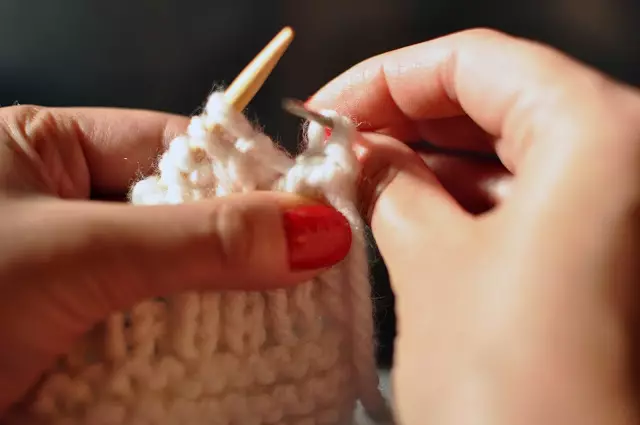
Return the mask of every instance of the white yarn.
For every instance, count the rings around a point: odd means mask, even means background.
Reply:
[[[355,206],[355,188],[359,167],[351,146],[355,130],[349,121],[330,111],[321,112],[335,123],[330,139],[325,143],[324,130],[318,123],[310,123],[307,130],[308,148],[294,161],[225,102],[221,92],[212,93],[201,116],[193,117],[186,134],[173,140],[158,163],[159,174],[140,181],[132,188],[131,199],[134,204],[173,204],[253,190],[280,190],[323,199],[343,213],[351,222],[354,237],[351,250],[345,260],[313,280],[291,289],[262,292],[190,292],[162,300],[149,300],[136,305],[129,314],[117,313],[107,320],[97,341],[89,339],[40,385],[28,418],[44,424],[87,425],[175,425],[352,424],[355,406],[359,400],[371,417],[383,422],[390,417],[379,388],[374,353],[372,308],[363,224]]]

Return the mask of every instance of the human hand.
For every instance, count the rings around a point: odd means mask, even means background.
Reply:
[[[338,262],[349,251],[351,236],[347,220],[336,211],[283,193],[257,193],[230,196],[210,201],[170,206],[135,206],[112,202],[87,201],[91,196],[124,199],[130,185],[140,172],[149,173],[162,146],[189,125],[187,118],[150,112],[100,109],[50,109],[25,106],[0,108],[0,285],[0,417],[8,406],[21,398],[56,357],[67,352],[75,340],[114,311],[125,309],[142,300],[186,290],[205,289],[229,290],[285,287],[310,278],[319,270]]]
[[[309,101],[309,107],[335,109],[360,123],[359,151],[365,167],[363,199],[370,204],[370,223],[395,291],[398,323],[394,371],[394,393],[399,421],[404,424],[624,424],[637,421],[635,400],[637,331],[634,297],[640,277],[639,209],[640,205],[640,102],[639,91],[616,82],[550,48],[488,30],[467,31],[381,55],[361,63],[329,83]],[[496,151],[503,167],[429,155],[424,162],[406,144],[424,138],[444,147]]]

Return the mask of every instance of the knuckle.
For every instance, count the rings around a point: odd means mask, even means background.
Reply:
[[[25,135],[27,124],[32,121],[33,117],[37,115],[43,108],[35,105],[14,105],[2,109],[2,113],[0,117],[1,124],[3,131],[7,133],[10,139],[15,140],[22,140],[26,139]]]
[[[42,106],[29,104],[23,105],[14,105],[3,108],[5,118],[6,117],[19,117],[23,120],[28,120],[35,115],[40,111],[47,108]]]
[[[48,129],[56,128],[58,124],[58,118],[54,112],[51,109],[42,107],[30,107],[25,112],[25,130],[29,130],[32,129],[36,131],[43,129],[46,131]]]
[[[41,144],[50,143],[53,139],[58,143],[62,143],[66,141],[77,143],[84,136],[76,118],[73,114],[64,113],[54,108],[45,107],[37,105],[15,105],[3,109],[2,118],[4,126],[17,138],[25,139],[37,148]]]
[[[57,128],[58,124],[58,119],[52,110],[45,107],[34,105],[18,105],[10,107],[6,110],[7,124],[13,132],[21,132],[27,139],[32,140],[40,139],[39,135],[43,135],[49,133]]]
[[[69,139],[69,133],[66,129],[66,123],[62,116],[50,108],[40,107],[29,107],[23,114],[23,119],[22,126],[26,138],[39,147],[40,144],[45,144],[54,140],[60,140]]]
[[[493,28],[487,27],[477,27],[469,29],[463,31],[464,35],[474,38],[511,38],[513,37],[503,32]]]
[[[208,214],[207,221],[206,231],[208,239],[212,242],[214,251],[213,257],[216,265],[222,268],[236,269],[250,262],[253,254],[253,244],[255,232],[253,222],[253,218],[249,210],[239,205],[223,202],[218,205]]]
[[[90,189],[89,174],[82,162],[84,160],[81,150],[83,135],[76,117],[71,114],[65,113],[55,109],[36,105],[16,105],[2,109],[0,116],[0,130],[4,133],[2,142],[8,144],[19,154],[22,161],[28,162],[31,170],[36,170],[35,177],[38,181],[38,190],[53,192],[63,197],[87,196]],[[23,166],[22,170],[23,174],[27,168]]]

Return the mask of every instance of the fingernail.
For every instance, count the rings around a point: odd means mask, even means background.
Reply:
[[[309,270],[329,267],[341,261],[348,254],[352,240],[352,236],[350,226],[346,218],[335,209],[322,205],[312,205],[297,207],[283,212],[283,221],[288,244],[290,266],[292,270]]]

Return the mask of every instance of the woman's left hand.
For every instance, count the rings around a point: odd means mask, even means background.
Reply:
[[[0,416],[13,403],[20,399],[56,357],[68,351],[76,339],[114,311],[128,308],[140,300],[191,289],[262,289],[287,286],[309,279],[320,270],[341,260],[349,250],[351,235],[347,220],[330,207],[309,204],[290,194],[268,192],[234,195],[202,202],[178,205],[134,206],[116,202],[100,202],[95,199],[124,200],[130,186],[136,178],[151,171],[157,157],[165,145],[188,125],[188,118],[152,112],[102,109],[52,109],[29,106],[0,107],[0,292]]]

